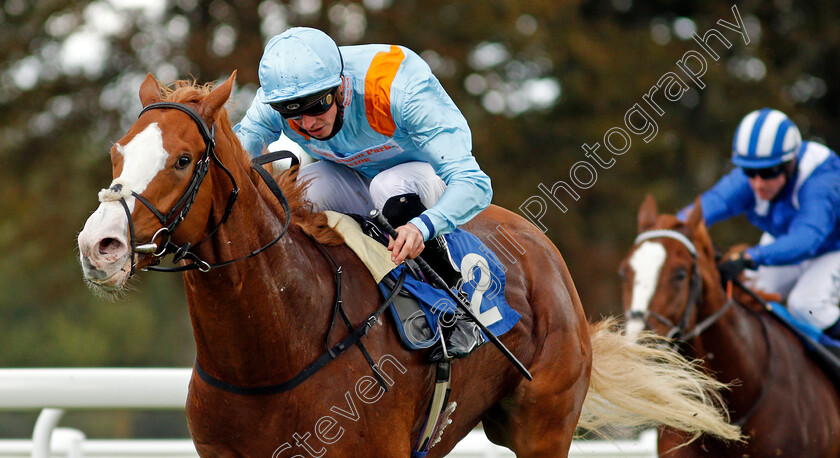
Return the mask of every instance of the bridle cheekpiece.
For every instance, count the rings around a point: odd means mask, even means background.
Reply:
[[[626,319],[641,319],[644,323],[646,329],[652,329],[649,320],[653,318],[670,328],[665,337],[684,342],[696,337],[720,316],[717,314],[698,324],[690,331],[686,332],[688,322],[702,295],[702,279],[700,275],[698,260],[698,252],[693,242],[683,234],[677,231],[668,229],[657,229],[643,232],[638,235],[633,243],[635,247],[646,241],[657,238],[666,238],[678,241],[692,255],[694,262],[693,270],[689,286],[689,294],[686,308],[679,323],[674,323],[660,314],[650,311],[628,310],[625,314]],[[729,307],[724,307],[723,310]]]
[[[179,272],[197,269],[203,272],[257,255],[277,242],[286,232],[290,226],[291,214],[288,200],[274,179],[262,166],[270,162],[285,158],[292,158],[292,165],[299,164],[299,160],[291,153],[286,151],[265,154],[252,160],[252,166],[264,180],[283,208],[286,216],[282,229],[276,238],[262,247],[243,256],[216,264],[211,264],[201,259],[191,249],[191,244],[177,245],[171,241],[171,236],[179,225],[186,217],[195,199],[212,161],[227,175],[231,182],[232,186],[223,216],[209,233],[199,244],[209,239],[229,217],[240,190],[233,175],[219,159],[215,151],[215,124],[208,125],[196,111],[184,104],[172,102],[158,102],[147,105],[141,112],[140,117],[148,111],[156,109],[176,109],[188,115],[196,125],[205,143],[204,151],[196,163],[191,177],[184,192],[167,214],[165,215],[139,193],[132,191],[118,179],[114,180],[110,188],[100,191],[99,198],[101,202],[119,200],[127,216],[131,251],[131,277],[136,271],[136,254],[150,254],[155,257],[155,263],[168,254],[173,254],[172,263],[178,263],[186,258],[193,262],[170,268],[164,267],[148,266],[144,270],[171,272]],[[147,208],[160,222],[162,227],[154,234],[148,243],[137,244],[131,212],[125,200],[132,195]],[[159,236],[161,240],[160,244],[155,242]]]

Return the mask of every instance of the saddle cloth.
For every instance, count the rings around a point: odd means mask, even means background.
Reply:
[[[469,300],[471,308],[480,321],[495,335],[500,336],[511,329],[522,316],[510,307],[505,300],[505,270],[497,256],[474,235],[460,228],[445,236],[449,246],[451,256],[462,273],[462,281],[458,288]],[[387,275],[395,280],[408,268],[404,265],[396,266],[390,259],[390,252],[380,243],[364,234],[358,223],[351,216],[327,211],[328,224],[343,235],[346,243],[359,257],[368,268],[385,296],[391,291],[381,281]],[[427,321],[432,330],[437,330],[439,318],[455,313],[456,305],[447,294],[406,272],[403,289],[418,299]],[[420,342],[406,333],[404,329],[398,329],[405,344],[413,349],[427,348],[440,337],[436,331],[433,340]]]
[[[797,335],[806,347],[816,359],[819,364],[826,372],[838,388],[840,388],[840,341],[835,340],[826,335],[819,329],[808,323],[798,320],[792,316],[785,306],[777,302],[768,302],[772,314],[784,324],[796,331]],[[823,348],[815,348],[819,346]]]

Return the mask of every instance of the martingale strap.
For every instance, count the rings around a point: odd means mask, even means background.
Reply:
[[[359,327],[354,328],[348,324],[351,330],[350,334],[329,349],[313,362],[292,378],[284,382],[276,384],[252,387],[240,386],[228,383],[209,374],[200,366],[197,357],[194,365],[196,372],[204,382],[214,387],[231,393],[249,396],[279,394],[295,388],[350,348],[355,345],[359,346],[365,354],[369,364],[382,387],[387,391],[387,385],[379,372],[378,368],[361,345],[361,338],[366,335],[370,329],[378,320],[380,316],[389,305],[392,299],[402,286],[406,276],[402,275],[394,289],[384,301],[380,308],[373,312],[368,317]],[[340,289],[337,293],[337,302],[340,308]]]
[[[316,245],[322,253],[331,263],[335,269],[336,291],[336,302],[335,300],[332,319],[326,335],[325,344],[327,348],[327,353],[334,357],[336,356],[329,346],[330,337],[336,318],[336,313],[340,314],[344,323],[351,332],[354,332],[354,328],[344,310],[341,299],[342,269],[322,244],[316,242]],[[361,341],[357,340],[355,343],[358,347],[374,373],[377,380],[387,393],[388,388],[377,366]],[[400,289],[394,288],[388,299],[394,298]],[[400,287],[402,286],[402,282],[400,282]],[[405,277],[403,275],[403,282]]]

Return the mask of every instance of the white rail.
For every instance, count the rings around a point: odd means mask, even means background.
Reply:
[[[191,369],[120,369],[98,368],[94,369],[0,369],[0,410],[41,410],[31,440],[19,439],[0,440],[0,458],[52,458],[56,457],[79,458],[107,457],[118,458],[192,458],[198,457],[190,439],[144,440],[90,440],[79,430],[57,427],[65,409],[102,409],[119,408],[164,410],[184,409]],[[637,440],[608,442],[598,441],[575,441],[570,450],[569,457],[605,458],[610,457],[656,457],[656,431],[646,431]],[[481,431],[472,431],[448,456],[454,458],[505,458],[514,456],[509,450],[490,444]]]
[[[166,369],[160,368],[140,369],[102,368],[91,369],[0,369],[0,410],[38,409],[45,407],[72,409],[115,408],[158,409],[184,409],[191,369]]]

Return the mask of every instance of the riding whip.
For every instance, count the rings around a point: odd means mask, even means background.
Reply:
[[[460,310],[477,324],[480,329],[488,338],[502,353],[528,380],[532,380],[532,376],[527,369],[485,325],[481,323],[469,305],[464,302],[464,299],[453,293],[445,282],[429,265],[420,255],[413,259],[418,265],[425,276],[431,281],[432,285],[444,291],[455,303]],[[398,235],[396,231],[382,214],[379,210],[372,210],[369,215],[373,221],[380,225],[394,240]]]

